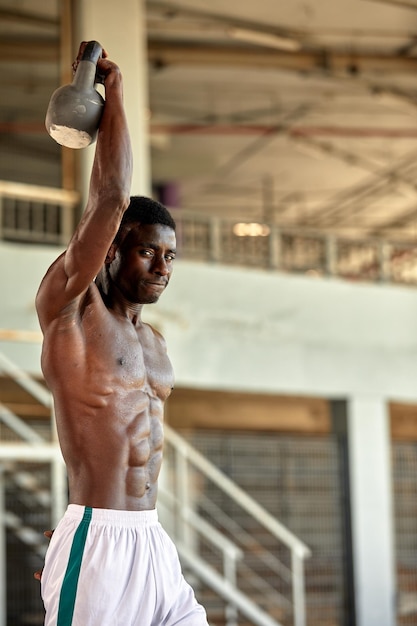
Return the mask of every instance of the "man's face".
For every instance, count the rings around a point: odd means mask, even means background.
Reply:
[[[176,252],[176,241],[175,232],[169,227],[161,224],[147,225],[138,224],[132,227],[127,234],[116,251],[116,255],[110,266],[109,270],[112,281],[128,301],[134,303],[147,304],[156,302],[167,285],[173,270],[173,263]]]

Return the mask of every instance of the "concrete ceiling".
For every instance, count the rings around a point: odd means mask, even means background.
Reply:
[[[238,0],[147,0],[152,170],[155,184],[168,186],[180,207],[241,220],[269,220],[286,227],[319,230],[350,236],[415,240],[417,229],[417,0],[260,0],[253,2]],[[41,129],[49,96],[59,82],[59,25],[57,0],[12,1],[0,0],[0,67],[3,85],[0,97],[0,179],[59,185],[59,152]]]

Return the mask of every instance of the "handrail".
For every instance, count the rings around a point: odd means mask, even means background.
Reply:
[[[51,466],[51,488],[54,495],[52,499],[51,516],[52,525],[56,526],[64,513],[67,503],[66,470],[58,440],[53,407],[52,397],[49,391],[29,374],[20,368],[0,351],[0,371],[3,371],[40,403],[50,409],[51,442],[45,442],[40,435],[13,413],[5,406],[1,406],[0,418],[23,439],[26,443],[0,442],[0,460],[15,460],[41,462],[49,462]],[[32,341],[39,341],[39,335],[30,331],[16,331],[9,333],[4,331],[2,337],[13,340]]]
[[[217,530],[213,525],[209,523],[200,515],[191,509],[185,508],[171,492],[160,486],[159,489],[158,506],[158,510],[164,509],[167,504],[171,505],[171,510],[175,508],[179,509],[181,518],[186,524],[190,524],[192,528],[223,553],[224,567],[225,574],[223,578],[229,582],[233,582],[233,588],[237,589],[236,584],[236,563],[241,561],[244,555],[243,551],[224,535]],[[279,597],[281,602],[284,602],[290,605],[290,601],[281,594],[268,583],[258,575],[247,567],[247,571],[251,577],[252,582],[255,580],[258,589],[267,594],[269,589],[273,593],[274,597]],[[233,591],[226,593],[226,599],[232,602],[232,606],[240,607],[239,598],[239,594],[233,596]],[[260,623],[255,619],[256,626],[262,626],[263,615],[258,616]],[[239,536],[244,532],[242,528],[239,532]],[[256,550],[259,546],[256,543]],[[167,508],[167,513],[171,512]],[[252,610],[256,613],[256,608]]]
[[[33,378],[26,372],[17,366],[0,351],[0,371],[2,370],[8,374],[12,378],[23,388],[27,391],[42,404],[46,407],[51,408],[52,406],[52,401],[50,392]]]
[[[25,441],[32,443],[45,443],[44,438],[11,411],[2,403],[0,401],[0,422],[2,422],[12,430]]]
[[[306,609],[304,567],[304,560],[312,554],[310,548],[275,518],[255,500],[245,492],[167,424],[164,425],[166,443],[171,445],[176,452],[178,501],[182,504],[177,509],[180,518],[184,523],[182,534],[186,537],[186,525],[189,508],[189,489],[188,462],[197,469],[207,478],[211,480],[222,492],[226,494],[279,541],[285,545],[291,552],[291,579],[293,594],[294,626],[306,626]],[[236,561],[234,561],[234,569],[230,572],[229,583],[234,583]],[[233,601],[229,609],[233,612],[235,605]],[[254,621],[258,626],[263,622]]]
[[[236,604],[240,611],[250,619],[258,626],[281,626],[281,624],[272,618],[261,609],[244,594],[234,587],[228,580],[221,576],[212,568],[179,541],[176,546],[183,561],[196,572],[203,581],[208,585],[220,596],[231,603]]]
[[[301,557],[306,558],[311,556],[311,551],[309,547],[267,511],[255,500],[223,473],[205,457],[194,448],[167,424],[164,424],[165,438],[174,446],[181,449],[183,455],[187,458],[218,486],[254,517],[278,539],[280,540],[292,550],[295,550]]]
[[[184,520],[196,529],[207,539],[208,539],[224,552],[229,554],[235,559],[241,559],[244,553],[237,546],[199,515],[194,512],[193,510],[181,508],[181,514]],[[158,508],[160,508],[161,501],[167,501],[171,507],[178,504],[177,500],[173,494],[160,486],[158,490]]]
[[[73,232],[74,224],[75,210],[79,203],[80,193],[76,191],[0,180],[0,237],[7,240],[43,243],[50,243],[56,245],[65,245]]]
[[[79,192],[58,188],[21,183],[17,182],[0,180],[0,196],[31,201],[35,201],[73,206],[79,201],[80,197]]]
[[[245,492],[167,424],[165,424],[165,435],[166,443],[171,445],[176,452],[178,493],[175,499],[175,508],[179,513],[184,528],[191,526],[211,541],[216,543],[223,553],[224,576],[211,572],[210,567],[201,560],[198,560],[194,552],[192,558],[188,556],[187,531],[179,541],[184,558],[189,560],[194,570],[204,580],[209,581],[210,586],[222,597],[231,603],[226,609],[227,623],[231,626],[236,623],[236,611],[238,610],[254,621],[257,626],[281,626],[274,619],[266,614],[236,586],[236,564],[242,557],[242,551],[235,544],[213,528],[194,511],[189,497],[188,466],[190,464],[201,472],[291,551],[294,626],[305,626],[304,559],[311,555],[311,549]],[[63,491],[63,465],[60,449],[56,442],[48,444],[38,435],[5,407],[0,407],[0,421],[2,417],[28,444],[4,443],[0,444],[0,460],[19,460],[50,461],[53,469],[52,479],[59,491]],[[50,392],[0,352],[0,368],[43,404],[52,407]],[[59,519],[64,499],[61,497],[55,512],[55,518]],[[161,496],[165,492],[161,484]],[[173,499],[170,493],[168,499]]]
[[[238,528],[232,528],[231,533],[239,533],[240,542],[248,548],[253,547],[255,548],[259,559],[265,563],[268,567],[286,581],[290,581],[292,574],[291,570],[258,542],[245,530],[239,526]],[[201,494],[199,500],[201,507],[207,510],[207,506],[209,502],[210,509],[214,509],[215,513],[214,514],[216,519],[220,520],[223,527],[230,529],[231,524],[236,527],[235,522],[209,499],[203,494]]]

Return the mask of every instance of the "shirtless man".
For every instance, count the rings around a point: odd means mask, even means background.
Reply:
[[[69,484],[69,506],[53,535],[47,553],[41,581],[42,595],[46,611],[45,626],[157,626],[168,625],[207,626],[205,611],[196,601],[192,590],[183,578],[175,548],[159,524],[156,511],[157,483],[162,459],[163,437],[163,406],[173,387],[173,374],[163,338],[140,318],[143,305],[156,302],[169,282],[175,256],[175,223],[165,207],[147,198],[130,197],[132,162],[131,146],[123,104],[121,72],[104,51],[96,66],[105,88],[106,103],[99,130],[86,209],[65,252],[50,266],[39,288],[36,304],[43,335],[42,366],[46,382],[53,395],[60,444],[67,468]],[[82,42],[78,59],[85,47]]]

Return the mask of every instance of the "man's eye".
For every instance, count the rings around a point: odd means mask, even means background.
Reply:
[[[149,257],[153,255],[153,252],[150,250],[141,250],[140,253],[144,256],[145,256]]]
[[[174,261],[175,259],[175,255],[166,255],[165,259],[168,261]]]

